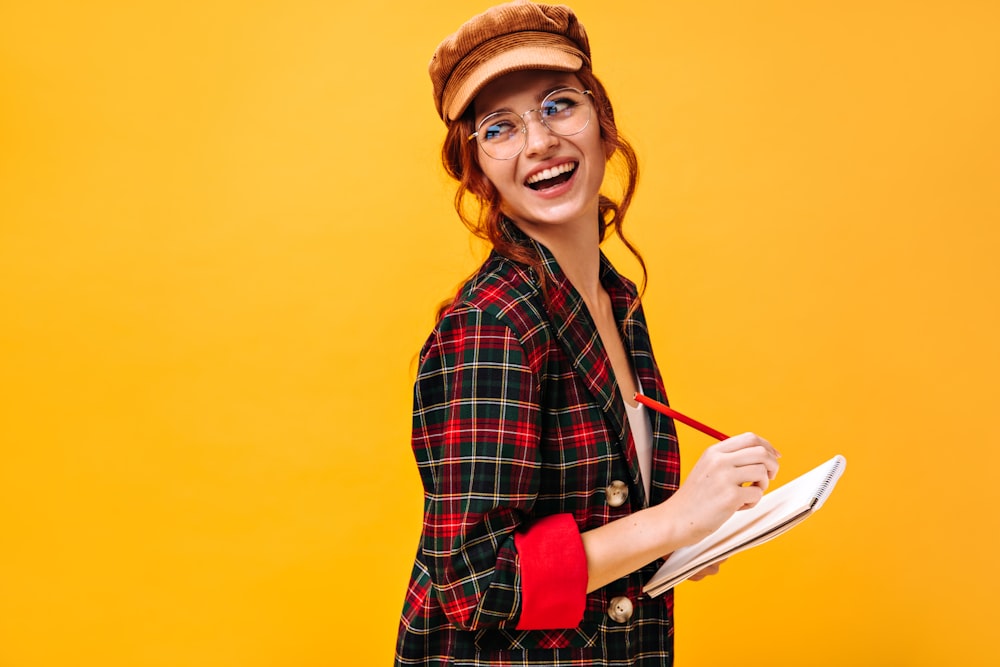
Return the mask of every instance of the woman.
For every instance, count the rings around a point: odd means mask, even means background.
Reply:
[[[620,276],[598,249],[611,228],[619,235],[637,178],[634,152],[617,131],[607,93],[592,72],[587,34],[570,9],[521,1],[495,7],[469,21],[439,46],[430,65],[437,109],[448,128],[443,154],[446,169],[460,183],[455,205],[466,224],[493,244],[493,253],[440,314],[438,324],[422,350],[415,388],[412,443],[425,491],[424,528],[400,623],[396,664],[475,665],[539,665],[670,664],[672,660],[672,593],[651,600],[641,587],[671,551],[703,538],[739,509],[754,506],[777,471],[777,452],[761,438],[745,433],[708,448],[679,489],[679,456],[672,421],[636,405],[636,391],[666,401],[635,285]],[[621,155],[629,175],[624,195],[618,204],[599,194],[607,161]],[[470,195],[481,206],[478,218],[462,215]]]

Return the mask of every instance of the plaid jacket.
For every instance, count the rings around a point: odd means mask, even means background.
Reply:
[[[548,309],[533,271],[493,253],[465,286],[422,348],[414,395],[412,445],[425,491],[423,529],[399,628],[396,655],[397,665],[670,665],[673,651],[672,592],[654,599],[642,596],[641,586],[662,562],[655,562],[588,595],[586,562],[579,534],[669,498],[679,483],[679,453],[672,421],[649,410],[654,442],[650,499],[646,499],[625,410],[608,357],[584,303],[546,248],[536,243],[548,280]],[[645,395],[666,401],[641,307],[625,321],[625,315],[637,295],[634,285],[620,276],[602,254],[601,282],[610,295],[626,348]],[[625,597],[634,608],[624,623],[609,616],[609,606]],[[612,501],[613,489],[628,488],[625,503]]]

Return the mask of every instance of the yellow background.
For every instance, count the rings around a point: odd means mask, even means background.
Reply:
[[[438,41],[486,2],[5,2],[0,17],[0,666],[240,666],[387,664],[419,531],[421,491],[408,443],[412,360],[432,324],[432,309],[483,256],[450,210],[451,187],[436,161],[444,127],[434,113],[425,65]],[[595,64],[642,159],[642,185],[628,224],[651,269],[646,309],[673,404],[724,431],[756,430],[780,446],[785,480],[841,452],[848,470],[825,508],[797,531],[728,563],[722,576],[678,589],[678,665],[986,665],[1000,662],[994,627],[1000,584],[995,565],[1000,427],[997,418],[1000,215],[1000,10],[994,2],[704,2],[697,0],[636,3],[583,0],[574,4],[593,41]],[[687,469],[709,439],[681,428]],[[607,251],[633,277],[636,265],[613,243]]]

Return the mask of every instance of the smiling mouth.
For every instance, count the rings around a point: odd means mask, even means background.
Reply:
[[[541,171],[531,176],[525,181],[525,185],[534,190],[538,191],[547,189],[561,184],[569,180],[575,172],[578,165],[576,162],[569,162],[547,169]]]

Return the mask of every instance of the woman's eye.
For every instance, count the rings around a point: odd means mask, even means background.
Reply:
[[[501,141],[510,138],[516,131],[516,126],[511,122],[505,120],[491,123],[483,129],[483,138],[487,141]]]
[[[557,98],[559,99],[550,100],[545,103],[543,112],[545,116],[552,116],[572,108],[577,104],[573,100],[566,98]]]

